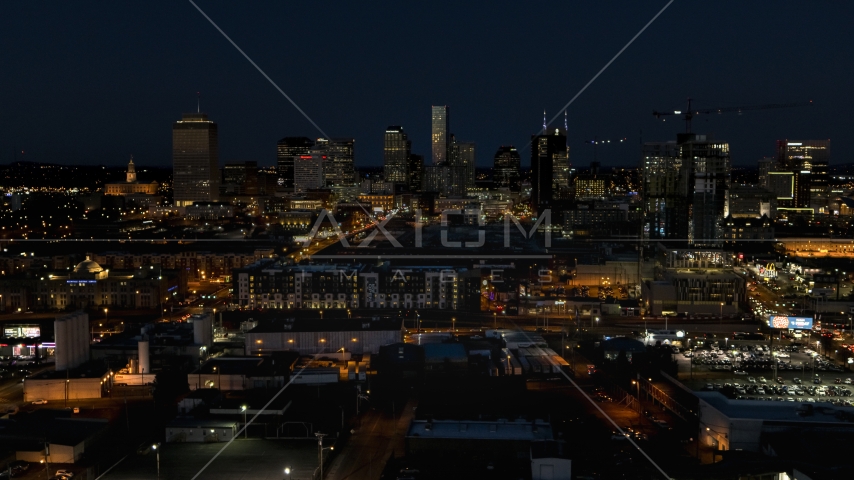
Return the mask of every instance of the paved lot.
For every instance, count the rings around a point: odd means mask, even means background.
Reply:
[[[227,479],[231,480],[252,479],[281,480],[285,478],[284,469],[288,465],[291,469],[291,480],[309,480],[317,466],[317,444],[314,440],[292,441],[283,441],[250,439],[248,440],[236,440],[206,468],[199,479]],[[160,479],[164,480],[175,479],[188,480],[194,477],[226,443],[169,443],[161,445],[160,464]],[[131,454],[105,475],[101,480],[132,480],[157,478],[157,460],[154,451],[143,454]]]
[[[727,384],[745,387],[745,393],[734,393],[748,400],[763,401],[789,401],[789,397],[796,401],[819,401],[846,402],[854,400],[854,385],[845,383],[849,377],[854,379],[854,373],[847,371],[834,371],[834,364],[819,356],[812,356],[805,347],[796,352],[783,352],[783,356],[774,361],[767,351],[755,358],[752,364],[744,360],[742,346],[766,345],[766,342],[735,342],[736,349],[724,347],[724,355],[718,354],[716,358],[712,357],[708,348],[695,351],[695,359],[706,358],[705,363],[687,357],[681,353],[673,355],[679,366],[679,376],[685,385],[695,390],[709,390],[709,384],[712,389],[726,391]],[[832,386],[838,391],[822,394],[820,386]],[[730,364],[716,365],[708,363],[721,363],[728,360]],[[842,395],[845,390],[852,392],[851,396]],[[800,392],[793,391],[796,385],[800,385]],[[732,352],[742,352],[742,358]],[[783,386],[787,387],[789,391],[782,391]],[[840,379],[841,384],[836,384],[836,379]],[[782,383],[777,381],[778,376],[782,379]],[[755,359],[768,359],[762,362]]]

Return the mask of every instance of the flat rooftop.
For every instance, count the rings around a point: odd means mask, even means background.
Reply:
[[[334,319],[313,319],[287,318],[283,316],[279,318],[261,320],[257,327],[247,332],[251,334],[266,333],[297,332],[331,332],[354,331],[402,331],[403,318],[356,318],[348,319],[344,318]]]
[[[39,380],[62,379],[76,380],[81,379],[102,378],[107,374],[108,370],[106,365],[97,361],[90,361],[89,363],[67,370],[57,371],[52,369],[43,371],[35,375],[28,377],[28,380]]]
[[[538,420],[532,422],[525,420],[507,420],[489,421],[413,420],[407,432],[407,437],[486,440],[520,440],[524,441],[545,440],[553,440],[553,435],[550,423]]]
[[[847,420],[837,416],[837,412],[844,412],[850,415],[854,413],[854,407],[839,407],[827,402],[808,403],[813,406],[813,415],[802,416],[797,413],[803,409],[803,403],[795,402],[772,402],[764,401],[760,402],[749,400],[732,400],[727,398],[719,392],[704,392],[693,392],[699,398],[732,419],[749,419],[771,421],[814,423],[823,423],[846,424],[854,428],[854,424]]]

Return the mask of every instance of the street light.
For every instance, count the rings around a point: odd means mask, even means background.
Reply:
[[[151,448],[156,452],[157,475],[157,478],[161,477],[160,476],[160,467],[159,452],[158,448],[160,445],[160,443],[155,443],[157,444],[153,444]]]
[[[244,414],[244,439],[248,438],[247,428],[248,430],[247,419],[247,407],[248,406],[245,405],[241,406],[241,410]]]
[[[319,432],[315,432],[315,436],[317,437],[318,441],[319,463],[319,474],[320,472],[319,478],[322,479],[323,477],[323,450],[325,450],[323,446],[323,438],[327,435]]]
[[[452,332],[456,331],[455,330],[455,317],[452,317]]]
[[[290,475],[291,471],[290,467],[285,467],[284,472],[287,477],[287,480],[289,480],[290,479]]]

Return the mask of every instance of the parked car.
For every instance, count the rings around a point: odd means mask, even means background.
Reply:
[[[55,476],[59,477],[72,478],[74,475],[74,473],[70,471],[66,470],[57,470],[55,474]]]
[[[31,402],[34,405],[44,405],[48,403],[48,401],[44,399],[37,399]]]

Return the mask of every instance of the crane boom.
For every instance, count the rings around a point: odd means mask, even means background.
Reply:
[[[754,110],[760,110],[806,106],[810,106],[813,104],[812,100],[805,102],[766,104],[742,106],[730,107],[723,107],[703,109],[692,109],[692,99],[688,97],[688,108],[684,111],[675,110],[673,111],[654,111],[653,115],[657,118],[670,115],[683,115],[686,123],[686,133],[691,133],[691,121],[693,116],[703,114],[738,112]]]

